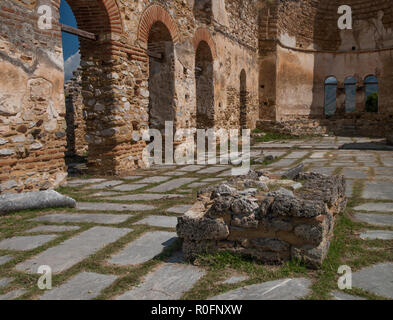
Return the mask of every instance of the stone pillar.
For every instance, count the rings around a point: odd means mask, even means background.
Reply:
[[[365,87],[363,81],[359,81],[356,83],[358,83],[356,87],[356,108],[355,112],[358,113],[364,113],[365,111]]]

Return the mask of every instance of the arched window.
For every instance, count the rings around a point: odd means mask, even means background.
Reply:
[[[376,76],[370,75],[365,78],[364,83],[365,84],[366,108],[365,107],[366,112],[370,112],[377,113],[378,111],[378,79]]]
[[[348,113],[354,112],[356,109],[356,79],[353,77],[347,77],[345,80],[345,112]]]
[[[336,78],[332,76],[329,76],[325,81],[325,104],[324,111],[325,115],[334,115],[336,111],[337,107],[337,87],[338,83]]]

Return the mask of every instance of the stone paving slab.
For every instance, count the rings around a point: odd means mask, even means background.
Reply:
[[[179,300],[183,294],[188,291],[191,290],[195,283],[205,275],[205,271],[197,267],[189,265],[166,263],[146,276],[142,284],[116,298],[119,300]]]
[[[225,284],[235,284],[249,279],[249,277],[247,276],[233,276],[231,277],[221,283]]]
[[[144,183],[148,184],[155,183],[159,183],[167,181],[171,178],[170,177],[158,176],[151,176],[153,177],[148,177],[143,179],[137,182],[144,184]]]
[[[177,164],[167,164],[163,163],[165,164],[155,164],[152,166],[150,167],[153,169],[172,169],[177,167]]]
[[[331,292],[331,296],[332,295],[334,300],[365,300],[367,299],[357,296],[350,295],[343,292],[337,291],[333,291],[335,292]]]
[[[127,201],[145,201],[160,200],[164,200],[180,198],[184,198],[184,195],[176,194],[155,194],[143,193],[141,194],[136,194],[119,196],[106,198],[104,199],[108,200]]]
[[[93,189],[91,190],[100,189],[110,188],[121,184],[125,181],[117,180],[113,180],[115,181],[107,181],[97,184],[92,185],[86,188],[87,189]]]
[[[51,248],[28,260],[20,263],[16,266],[16,270],[20,271],[24,271],[28,273],[36,273],[39,266],[42,265],[49,265],[52,269],[52,273],[58,273],[66,270],[90,256],[103,248],[107,245],[111,244],[132,231],[132,229],[124,228],[100,227],[93,227],[65,241],[59,245]]]
[[[252,149],[261,149],[259,148],[266,149],[289,149],[297,145],[293,143],[259,143],[254,145],[253,145]]]
[[[143,184],[136,183],[132,184],[125,184],[114,187],[113,190],[119,191],[123,191],[128,192],[137,190],[145,187],[149,185],[147,184]]]
[[[71,180],[67,181],[66,187],[67,186],[78,186],[88,184],[98,183],[103,182],[106,180],[104,179],[73,179],[75,180]]]
[[[218,177],[223,177],[221,178],[228,177],[232,176],[232,170],[229,170],[225,171],[219,174]]]
[[[162,175],[169,176],[181,176],[187,174],[187,172],[183,171],[184,172],[180,171],[169,171],[171,172],[162,173]]]
[[[367,181],[363,192],[363,198],[370,199],[383,200],[390,199],[388,200],[393,200],[393,181],[377,181],[379,182],[371,181]]]
[[[166,210],[168,212],[174,213],[183,214],[189,210],[194,205],[176,205],[178,206],[174,206]]]
[[[195,182],[193,183],[192,183],[188,185],[187,184],[187,188],[198,188],[206,186],[206,185],[210,183],[199,182]]]
[[[123,180],[127,180],[131,181],[139,179],[144,177],[140,175],[136,175],[134,176],[130,176],[122,177]]]
[[[199,174],[212,174],[220,172],[225,170],[228,168],[225,166],[214,166],[212,167],[208,167],[197,172]]]
[[[357,220],[364,222],[371,225],[380,226],[393,226],[393,215],[391,214],[381,214],[383,213],[375,214],[359,213],[355,213],[354,216]]]
[[[346,179],[346,196],[348,197],[352,197],[353,193],[353,188],[354,180],[350,180]]]
[[[368,176],[368,174],[366,170],[357,169],[351,168],[344,168],[341,174],[345,176],[345,178],[350,179],[366,179]]]
[[[206,166],[203,165],[190,165],[183,167],[177,170],[180,170],[178,171],[189,172],[194,172],[200,170]]]
[[[13,257],[8,255],[4,255],[6,256],[0,256],[0,266],[4,264],[5,264],[13,259]]]
[[[120,194],[119,192],[109,191],[104,191],[96,193],[95,193],[91,195],[88,195],[88,197],[104,197],[115,196]]]
[[[102,211],[120,211],[118,212],[127,211],[146,211],[155,209],[156,207],[152,205],[138,204],[121,204],[115,203],[93,202],[77,202],[76,210],[77,209],[81,210]]]
[[[177,222],[177,217],[163,216],[149,216],[145,218],[135,223],[135,224],[140,225],[146,224],[147,225],[158,227],[172,228],[176,228]]]
[[[305,165],[311,165],[313,167],[326,167],[326,162],[325,160],[321,161],[318,160],[318,161],[314,159],[307,159],[302,161]]]
[[[57,235],[38,235],[36,236],[19,236],[6,239],[0,241],[0,249],[6,250],[23,251],[27,251],[32,250],[41,246],[51,241],[57,237]]]
[[[17,289],[15,290],[14,290],[2,295],[0,295],[0,300],[12,300],[17,298],[21,296],[26,293],[26,290],[24,289]]]
[[[14,279],[15,278],[0,278],[0,288],[3,288],[9,285]]]
[[[123,222],[127,220],[134,215],[116,214],[89,214],[67,213],[60,213],[58,214],[49,214],[32,219],[32,221],[45,221],[55,223],[62,223],[66,222],[73,223],[87,223],[108,224],[118,224]]]
[[[385,167],[381,168],[375,168],[374,170],[376,175],[384,175],[384,176],[388,175],[389,176],[393,176],[393,167]]]
[[[381,203],[366,203],[355,207],[354,209],[356,210],[374,212],[393,212],[393,202],[389,203],[385,203],[379,202]]]
[[[367,230],[367,231],[360,234],[360,238],[364,240],[392,240],[393,238],[393,231],[385,230]]]
[[[220,178],[206,178],[208,179],[203,179],[202,182],[207,182],[209,183],[222,181],[224,179]]]
[[[106,288],[110,286],[118,277],[114,275],[107,275],[88,272],[81,272],[74,277],[70,280],[58,287],[45,292],[45,294],[40,297],[40,300],[90,300],[100,295],[101,291]]]
[[[340,161],[334,161],[330,163],[330,166],[335,167],[344,167],[359,166],[353,161],[346,161],[348,162]]]
[[[168,192],[179,188],[183,185],[193,182],[198,179],[194,178],[179,178],[177,179],[171,180],[167,182],[165,182],[148,190],[149,192],[153,192],[153,193],[157,192],[159,193]]]
[[[300,151],[296,151],[294,152],[293,152],[286,156],[285,159],[298,159],[302,158],[308,154],[308,152]]]
[[[154,232],[149,232],[144,234],[139,238],[132,242],[125,248],[117,254],[112,257],[109,262],[113,264],[125,266],[128,265],[137,265],[143,263],[152,259],[161,253],[164,249],[172,244],[176,239],[176,233],[172,232],[156,231]]]
[[[373,162],[362,162],[362,164],[364,167],[378,167],[380,166],[379,163]],[[362,166],[359,164],[357,165],[360,167]]]
[[[311,284],[311,280],[304,278],[297,278],[295,279],[284,279],[266,282],[241,288],[227,292],[223,294],[211,298],[208,300],[297,300],[305,297],[312,292],[309,288]]]
[[[390,262],[386,263],[377,264],[360,270],[360,271],[352,273],[352,283],[353,287],[361,289],[375,294],[384,297],[393,299],[393,263]]]
[[[326,159],[327,157],[326,158],[327,153],[325,152],[314,152],[310,157],[310,159]]]
[[[295,161],[295,159],[282,159],[277,162],[275,162],[269,165],[268,167],[287,167],[292,165]]]
[[[309,172],[314,172],[327,175],[332,175],[336,168],[332,167],[321,167],[317,168],[313,167],[306,170]]]
[[[381,160],[384,165],[385,166],[389,167],[393,167],[393,159],[391,158],[382,158]]]
[[[44,226],[39,226],[25,231],[25,233],[44,232],[51,232],[58,233],[70,231],[74,231],[80,229],[80,227],[78,226],[66,226],[48,225],[42,225]]]

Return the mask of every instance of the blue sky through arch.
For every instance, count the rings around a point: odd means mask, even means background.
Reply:
[[[76,53],[79,49],[79,41],[77,36],[68,34],[63,32],[62,31],[63,52],[64,60],[67,60],[71,56]],[[75,18],[71,9],[67,2],[65,0],[61,0],[60,13],[60,23],[71,26],[76,28],[77,24]]]
[[[79,67],[80,63],[79,44],[79,40],[77,36],[62,32],[62,36],[63,56],[65,62],[64,65],[64,69],[65,81],[69,80],[72,76],[74,71]],[[61,0],[60,13],[60,23],[71,26],[76,28],[77,26],[76,20],[72,11],[69,5],[65,0]]]

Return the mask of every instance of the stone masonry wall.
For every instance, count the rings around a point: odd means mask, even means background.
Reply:
[[[326,120],[323,114],[324,82],[327,76],[336,75],[341,92],[346,76],[355,76],[360,92],[366,75],[378,76],[380,106],[377,120],[362,116],[363,108],[357,109],[356,119],[365,119],[365,125],[356,123],[355,128],[375,127],[383,119],[390,120],[393,113],[392,7],[388,1],[378,0],[368,4],[361,0],[280,1],[230,0],[199,1],[189,0],[67,0],[76,17],[78,28],[96,34],[96,41],[80,38],[82,103],[86,120],[86,142],[88,146],[88,166],[91,174],[119,175],[130,174],[135,168],[145,166],[141,155],[147,143],[141,139],[142,132],[154,122],[154,127],[162,127],[162,116],[152,118],[151,107],[156,93],[148,87],[155,81],[160,82],[169,79],[153,79],[151,69],[157,56],[149,52],[149,43],[165,41],[171,49],[172,73],[168,87],[158,83],[153,87],[162,89],[173,88],[172,100],[168,108],[177,128],[195,128],[197,124],[196,74],[195,55],[201,42],[206,43],[212,55],[213,106],[211,112],[212,124],[217,128],[255,128],[258,119],[271,121]],[[66,142],[65,100],[60,26],[58,22],[60,0],[3,0],[0,5],[0,70],[8,76],[0,78],[0,134],[1,192],[17,192],[58,186],[65,177],[64,154]],[[355,26],[353,31],[337,32],[337,7],[340,3],[353,6]],[[53,26],[51,30],[39,30],[37,8],[43,4],[52,6]],[[168,31],[164,40],[158,28],[160,24]],[[338,95],[341,105],[344,97]],[[241,99],[245,91],[248,98]],[[330,124],[338,124],[334,118]],[[357,107],[362,104],[359,97]]]
[[[374,135],[383,136],[387,133],[382,131],[391,120],[393,113],[392,105],[393,69],[392,51],[393,47],[393,29],[392,8],[390,3],[385,1],[367,2],[356,0],[343,1],[339,0],[331,1],[326,0],[316,1],[306,0],[301,2],[289,0],[280,2],[278,6],[276,53],[276,99],[274,120],[293,122],[297,119],[317,119],[324,123],[330,121],[330,127],[342,124],[353,129],[354,134],[364,134],[368,128],[381,126]],[[379,101],[378,116],[365,115],[365,106],[364,79],[371,74],[378,78],[378,89]],[[324,113],[325,97],[325,79],[333,76],[338,80],[336,116],[327,118]],[[356,109],[354,114],[345,114],[342,110],[345,102],[344,83],[348,77],[353,77],[356,81]],[[353,30],[341,30],[336,26],[339,16],[336,9],[343,4],[351,6],[353,15]],[[260,120],[272,120],[267,117]],[[341,130],[346,131],[348,127]]]
[[[97,40],[93,41],[80,38],[82,100],[86,121],[86,141],[88,145],[88,166],[91,174],[128,174],[138,167],[143,167],[142,152],[146,143],[140,139],[142,131],[150,126],[149,94],[149,69],[148,38],[154,36],[153,23],[162,23],[169,31],[174,50],[174,81],[173,108],[177,128],[196,127],[195,64],[195,53],[200,41],[205,41],[213,52],[214,112],[214,125],[218,127],[240,126],[240,120],[226,121],[234,114],[240,115],[240,102],[227,106],[227,86],[235,89],[240,98],[240,87],[239,74],[243,68],[247,73],[247,90],[251,98],[247,100],[250,113],[248,119],[250,127],[255,127],[256,117],[250,112],[257,112],[257,82],[257,38],[254,31],[257,27],[257,13],[254,0],[240,1],[213,1],[194,11],[194,1],[102,0],[67,0],[74,13],[79,28],[97,34]],[[4,0],[1,4],[0,38],[0,68],[12,76],[0,79],[1,105],[0,123],[1,133],[2,191],[17,191],[56,187],[65,177],[64,155],[66,139],[62,50],[58,8],[60,0],[16,1]],[[43,4],[52,5],[53,17],[53,29],[46,31],[37,29],[38,14],[36,9]],[[83,142],[83,132],[77,132],[77,143]]]
[[[67,137],[67,155],[72,156],[76,155],[81,156],[85,156],[88,151],[88,145],[85,138],[86,134],[86,113],[82,96],[82,85],[81,70],[79,69],[74,72],[73,78],[65,83],[65,90],[66,115],[67,131],[66,129]]]
[[[66,142],[65,131],[65,121],[63,64],[60,29],[58,24],[54,24],[53,30],[39,30],[37,24],[38,16],[33,9],[36,4],[50,4],[49,0],[32,1],[30,5],[25,1],[16,1],[2,0],[0,4],[0,137],[0,193],[9,192],[16,192],[47,189],[60,184],[66,178],[64,158],[64,154]],[[56,9],[53,14],[58,17]]]

